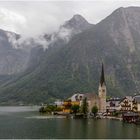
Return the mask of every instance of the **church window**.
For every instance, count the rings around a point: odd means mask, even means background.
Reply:
[[[103,89],[102,92],[105,92],[105,89]]]

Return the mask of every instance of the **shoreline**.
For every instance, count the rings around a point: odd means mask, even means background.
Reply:
[[[45,114],[43,116],[43,114],[39,116],[34,116],[37,118],[41,118],[39,119],[43,118],[41,119],[45,118],[43,119],[47,118],[45,119],[50,118],[65,118],[78,119],[85,119],[83,118],[74,118],[73,116],[61,115],[51,115],[47,114],[49,115]],[[101,119],[105,119],[116,120],[123,121],[123,118],[119,117],[109,116],[105,116],[100,118]],[[92,117],[88,117],[90,118],[85,118],[88,119],[95,119]],[[99,118],[94,118],[97,119]]]
[[[110,116],[106,116],[107,120],[108,119],[116,120],[123,121],[123,118]]]

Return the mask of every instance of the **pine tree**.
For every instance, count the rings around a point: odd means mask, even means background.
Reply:
[[[88,111],[88,104],[86,96],[83,100],[83,102],[81,108],[81,112],[85,115],[87,115]]]

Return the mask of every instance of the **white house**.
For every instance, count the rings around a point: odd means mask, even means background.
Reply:
[[[63,101],[59,100],[55,101],[54,104],[58,106],[62,106],[63,105]]]
[[[108,113],[112,113],[116,111],[119,111],[121,109],[120,102],[120,98],[110,98],[112,99],[108,99],[106,104],[107,112]]]
[[[69,98],[72,102],[75,101],[82,101],[84,96],[84,94],[76,93],[78,94],[75,94]]]

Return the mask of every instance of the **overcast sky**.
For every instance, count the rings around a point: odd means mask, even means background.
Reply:
[[[50,0],[52,1],[41,1],[43,2],[35,1],[37,2],[31,1],[15,1],[17,2],[12,1],[8,1],[4,2],[0,1],[0,28],[7,30],[16,32],[25,36],[33,36],[41,34],[45,32],[46,33],[50,33],[56,31],[60,25],[64,23],[64,21],[65,21],[69,19],[75,14],[80,14],[91,23],[97,23],[110,14],[116,9],[120,7],[136,6],[140,6],[140,0],[98,0],[82,1],[78,0],[68,1],[64,0],[58,1],[54,1]]]

